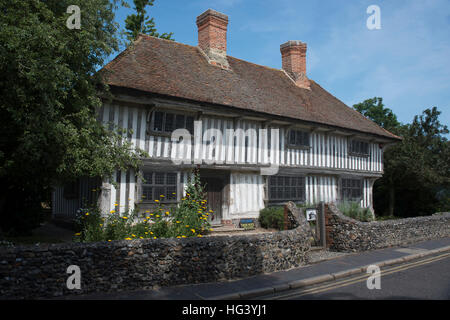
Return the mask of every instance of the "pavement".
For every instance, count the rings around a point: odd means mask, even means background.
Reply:
[[[64,299],[107,300],[223,300],[248,299],[314,285],[347,277],[352,275],[364,273],[369,265],[377,265],[381,267],[399,264],[444,252],[450,252],[450,238],[441,238],[402,246],[343,255],[316,262],[316,263],[288,270],[253,276],[248,278],[231,281],[157,288],[153,290],[145,290],[111,293],[98,293],[86,295],[68,296]]]

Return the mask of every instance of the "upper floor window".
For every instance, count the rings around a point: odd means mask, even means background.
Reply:
[[[304,131],[296,130],[290,130],[289,133],[289,146],[292,147],[308,147],[310,146],[310,142],[309,133]]]
[[[305,201],[305,177],[281,176],[270,176],[269,179],[269,201]]]
[[[177,129],[187,129],[192,135],[194,128],[194,117],[189,115],[174,113],[159,111],[155,111],[153,114],[152,131],[157,132],[166,133],[170,133]]]
[[[342,179],[342,199],[346,201],[357,201],[361,200],[362,196],[362,180],[358,179]]]
[[[172,201],[177,201],[176,191],[177,193],[177,173],[173,172],[144,172],[143,177],[144,179],[142,183],[142,197],[143,201],[148,201],[159,200],[163,202]]]
[[[349,153],[350,155],[359,156],[369,156],[369,143],[363,141],[357,140],[351,140],[349,144]]]

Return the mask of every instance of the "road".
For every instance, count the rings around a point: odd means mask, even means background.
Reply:
[[[380,289],[368,289],[367,284],[367,280],[370,275],[366,274],[350,277],[297,290],[293,290],[254,299],[285,300],[308,300],[312,299],[323,300],[336,300],[381,299],[385,300],[392,299],[419,299],[450,300],[450,253],[445,253],[391,267],[381,268]]]

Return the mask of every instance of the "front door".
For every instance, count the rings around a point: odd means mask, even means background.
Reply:
[[[209,218],[209,222],[213,225],[220,225],[222,218],[222,211],[223,193],[224,183],[223,179],[214,177],[201,177],[200,179],[206,193],[207,206],[208,210],[213,210],[213,213],[210,213]]]

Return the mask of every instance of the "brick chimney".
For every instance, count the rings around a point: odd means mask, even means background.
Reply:
[[[210,63],[217,66],[227,69],[230,69],[227,59],[226,48],[227,50],[227,34],[228,16],[211,9],[209,9],[197,17],[196,21],[198,28],[198,46],[206,55]]]
[[[280,49],[282,57],[282,69],[292,78],[296,85],[302,88],[310,89],[310,83],[306,75],[306,55],[307,47],[306,43],[302,43],[301,41],[292,40],[280,45]]]

